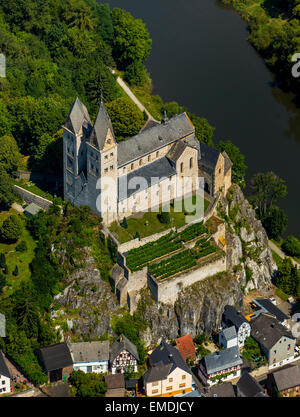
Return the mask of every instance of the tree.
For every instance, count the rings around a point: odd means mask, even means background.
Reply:
[[[103,96],[104,102],[109,102],[117,98],[118,94],[118,90],[115,78],[108,69],[101,62],[92,70],[89,78],[86,84],[86,92],[88,99],[97,107],[97,111],[100,104],[101,100]]]
[[[294,266],[290,258],[285,258],[280,265],[277,272],[276,279],[276,285],[284,292],[289,295],[300,296],[299,290],[300,278],[300,274],[296,266]]]
[[[225,151],[232,162],[233,166],[232,167],[232,181],[244,188],[245,185],[245,175],[247,167],[244,162],[245,158],[243,154],[241,153],[239,148],[230,141],[221,141],[216,145],[217,149],[221,152]]]
[[[1,273],[0,274],[0,294],[1,296],[3,292],[3,288],[4,288],[6,284],[6,280],[5,276]]]
[[[111,102],[106,104],[106,109],[111,119],[116,136],[119,140],[136,135],[140,130],[144,124],[143,114],[133,102],[129,98],[125,98],[121,97]]]
[[[145,84],[147,77],[146,71],[144,66],[142,62],[138,61],[130,64],[127,68],[124,74],[124,78],[129,84],[133,85],[142,86]]]
[[[152,42],[149,36],[149,33],[145,25],[141,19],[134,19],[130,13],[118,8],[114,8],[112,12],[114,32],[113,47],[113,55],[120,69],[125,69],[134,62],[138,62],[143,63],[149,55],[151,50]]]
[[[68,0],[65,9],[63,16],[70,27],[74,27],[74,26],[78,27],[82,31],[92,31],[95,27],[96,22],[92,14],[92,10],[84,1],[72,0]]]
[[[4,220],[0,230],[0,235],[3,240],[7,242],[14,242],[18,240],[22,233],[23,225],[23,224],[20,218],[16,215],[10,215],[9,217]]]
[[[3,99],[0,98],[0,137],[4,135],[8,135],[11,134],[11,131],[13,123],[13,119],[9,112],[5,103]]]
[[[0,165],[0,209],[3,210],[7,210],[15,200],[16,196],[16,193],[14,192],[12,179],[11,178],[7,173],[4,168]]]
[[[262,223],[268,234],[269,238],[273,238],[277,240],[279,240],[280,237],[284,232],[287,226],[288,222],[288,218],[284,211],[279,208],[275,206],[274,206],[270,208],[269,214],[265,216],[262,220]]]
[[[271,172],[265,173],[259,173],[255,175],[251,180],[251,187],[253,191],[253,195],[251,199],[257,207],[259,217],[262,219],[269,214],[272,206],[276,203],[278,199],[286,196],[287,192],[287,188],[284,180],[278,177],[275,173]]]
[[[127,221],[126,217],[124,217],[121,223],[121,226],[125,229],[129,228],[128,227]]]
[[[23,282],[19,290],[15,291],[14,296],[15,301],[14,310],[14,314],[17,323],[20,330],[24,331],[28,338],[36,337],[38,333],[39,323],[40,320],[36,298],[36,295],[31,285]]]
[[[199,117],[193,114],[189,113],[188,114],[195,128],[195,134],[199,141],[209,146],[213,146],[213,135],[215,128],[211,126],[207,120],[207,119]]]
[[[107,386],[105,382],[103,374],[89,373],[85,373],[79,369],[78,371],[74,371],[70,374],[69,381],[76,391],[76,397],[104,397],[107,390]]]
[[[285,240],[282,245],[282,248],[286,254],[290,256],[294,256],[299,257],[300,255],[300,241],[295,237],[291,235],[285,239]]]
[[[21,160],[21,155],[19,151],[18,146],[14,138],[10,136],[4,136],[0,138],[0,163],[9,174],[15,174],[20,164]]]
[[[16,247],[15,250],[19,252],[26,252],[27,250],[27,245],[26,241],[22,240]]]
[[[6,260],[5,255],[4,253],[0,253],[0,268],[3,268],[1,269],[5,268],[6,264]]]
[[[17,264],[12,274],[15,276],[18,276],[19,273],[18,268],[18,267]]]

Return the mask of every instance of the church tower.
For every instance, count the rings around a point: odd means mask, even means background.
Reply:
[[[64,190],[64,199],[71,202],[76,206],[87,204],[86,197],[86,164],[87,154],[86,143],[92,128],[92,126],[88,112],[83,103],[77,98],[76,99],[63,126],[63,138]]]
[[[117,219],[118,199],[118,165],[117,145],[111,121],[109,116],[105,108],[103,101],[101,101],[100,108],[87,145],[87,159],[88,205],[103,218],[103,222],[108,225],[113,221]]]

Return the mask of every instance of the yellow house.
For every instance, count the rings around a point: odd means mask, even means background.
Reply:
[[[143,377],[144,388],[145,392],[148,397],[171,397],[175,395],[192,391],[192,376],[191,371],[185,362],[179,351],[174,347],[162,341],[159,346],[152,352],[148,359],[148,368]]]

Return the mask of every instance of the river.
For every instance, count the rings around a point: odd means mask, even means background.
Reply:
[[[279,203],[289,217],[287,233],[293,234],[300,238],[299,209],[300,205],[298,168],[300,151],[300,110],[294,105],[291,94],[286,94],[274,86],[274,78],[261,58],[247,41],[248,34],[246,25],[236,12],[219,4],[217,0],[107,0],[111,7],[120,7],[132,13],[135,18],[141,18],[146,24],[153,42],[151,55],[146,62],[146,66],[151,75],[155,93],[160,95],[164,101],[176,101],[185,106],[192,112],[207,119],[216,129],[214,135],[215,144],[221,139],[229,139],[239,147],[246,158],[247,169],[247,181],[255,172],[265,172],[271,170],[285,180],[288,188],[288,196]]]

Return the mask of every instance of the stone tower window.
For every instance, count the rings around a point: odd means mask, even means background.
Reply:
[[[143,161],[142,160],[141,158],[139,161],[139,165],[141,166]]]
[[[193,168],[193,158],[190,158],[190,169]]]
[[[221,174],[221,168],[219,168],[219,174]]]
[[[113,170],[113,165],[111,165],[110,168],[110,170]]]
[[[184,167],[183,161],[180,165],[180,172],[183,173]]]
[[[131,170],[135,169],[134,168],[134,164],[132,162],[131,166]]]
[[[156,157],[160,156],[159,155],[159,151],[156,152]]]
[[[114,154],[112,153],[110,153],[110,157],[113,157]]]
[[[151,160],[151,155],[148,155],[148,162],[152,161]]]

